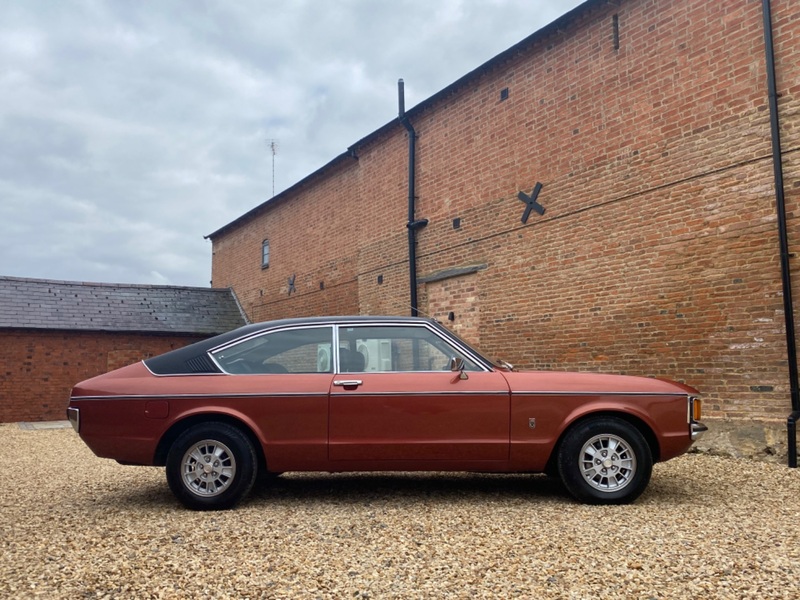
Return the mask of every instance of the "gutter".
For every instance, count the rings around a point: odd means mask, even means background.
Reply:
[[[409,279],[411,317],[419,316],[417,290],[418,284],[416,254],[416,231],[428,225],[428,219],[415,220],[415,204],[416,196],[415,187],[416,153],[415,149],[417,136],[413,126],[405,113],[404,86],[404,79],[398,79],[399,120],[407,131],[409,144],[408,149],[408,221],[406,225],[408,233]]]
[[[798,382],[798,375],[796,341],[789,258],[790,258],[788,241],[779,121],[778,98],[772,28],[772,21],[770,0],[762,0],[762,6],[769,107],[776,206],[778,222],[784,311],[792,412],[787,419],[788,446],[789,450],[788,463],[789,468],[797,468],[796,433],[796,422],[800,416],[800,386]]]

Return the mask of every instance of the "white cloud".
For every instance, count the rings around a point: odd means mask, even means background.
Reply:
[[[0,204],[0,275],[96,281],[207,285],[210,277],[210,245],[202,238],[272,196],[271,154],[266,140],[279,139],[275,191],[285,189],[344,151],[349,145],[396,117],[396,82],[401,76],[406,82],[407,107],[413,106],[578,4],[577,0],[534,2],[527,0],[400,0],[390,3],[375,0],[297,1],[178,2],[171,0],[154,3],[89,0],[66,3],[35,0],[0,3]]]

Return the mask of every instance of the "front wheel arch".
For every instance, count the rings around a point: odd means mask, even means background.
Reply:
[[[571,430],[587,420],[600,417],[611,417],[623,420],[636,427],[646,440],[649,447],[654,463],[660,461],[660,446],[655,434],[648,424],[639,418],[631,414],[611,411],[602,411],[583,415],[570,423],[565,427],[554,445],[547,463],[544,472],[553,477],[557,477],[558,473],[557,460],[559,450],[564,439]]]

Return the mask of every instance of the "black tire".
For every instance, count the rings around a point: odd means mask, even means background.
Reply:
[[[249,493],[257,476],[257,459],[254,447],[248,437],[237,428],[221,422],[207,422],[190,427],[178,437],[169,450],[166,463],[166,476],[171,491],[183,505],[192,510],[222,510],[231,508]]]
[[[622,419],[611,417],[597,417],[578,423],[568,432],[560,445],[557,461],[559,474],[569,493],[578,500],[590,504],[622,504],[631,502],[638,498],[648,485],[652,471],[653,460],[650,448],[641,432],[633,425]]]

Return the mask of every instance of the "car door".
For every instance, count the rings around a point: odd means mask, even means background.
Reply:
[[[333,376],[332,355],[334,329],[332,325],[286,327],[267,331],[212,351],[212,357],[222,370],[231,375],[223,381],[230,398],[227,402],[253,426],[258,436],[264,443],[268,468],[275,471],[324,469],[327,462],[329,392]]]
[[[474,360],[423,323],[377,326],[339,326],[337,368],[330,391],[329,428],[329,457],[332,462],[360,462],[359,468],[384,468],[418,462],[421,468],[435,468],[436,462],[448,461],[450,469],[463,463],[467,469],[482,461],[507,461],[509,456],[509,424],[510,392],[505,377]],[[465,371],[450,371],[450,360],[455,357],[465,360]]]

